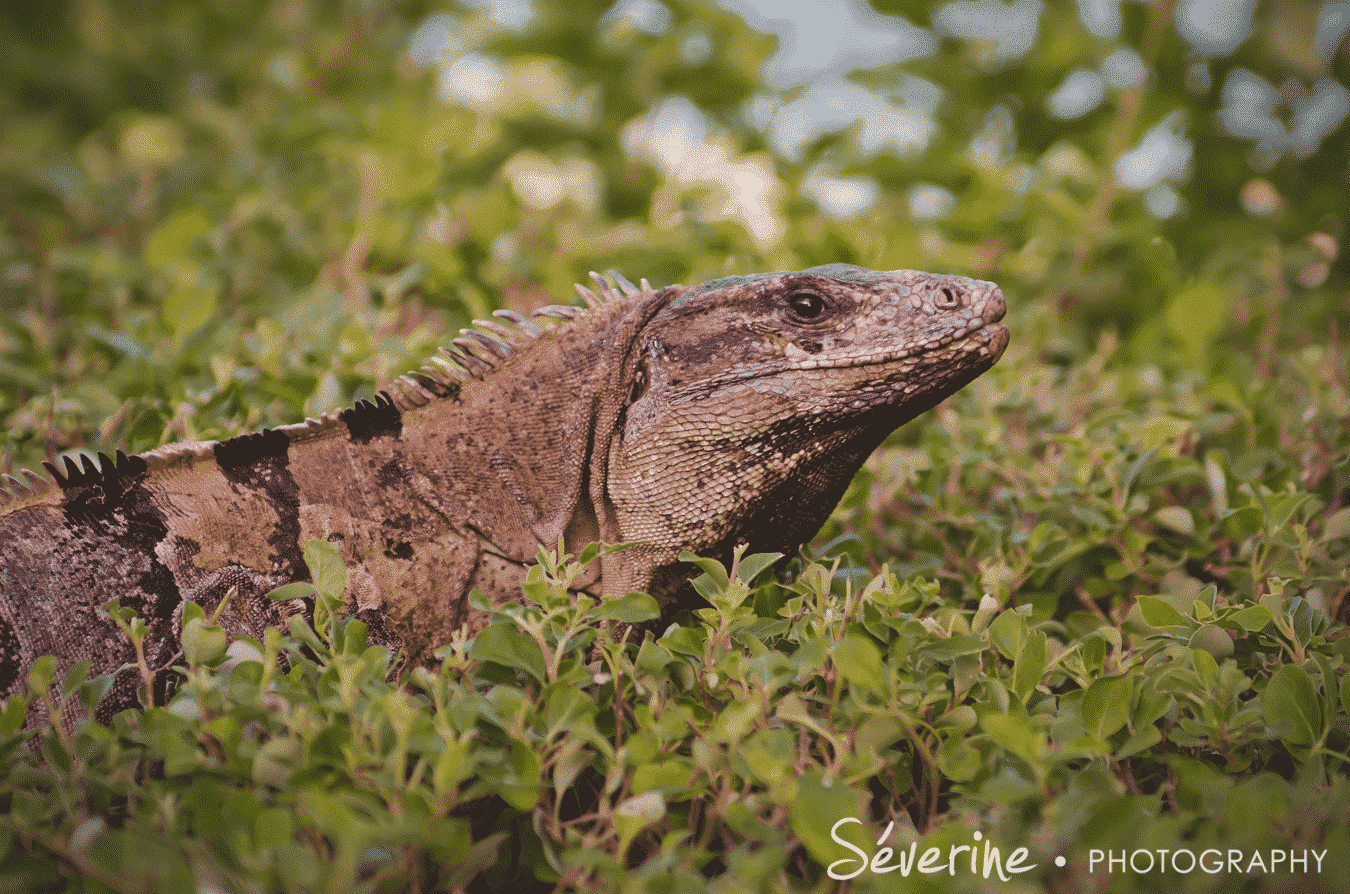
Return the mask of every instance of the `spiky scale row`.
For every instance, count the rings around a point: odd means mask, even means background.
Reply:
[[[44,493],[53,486],[53,482],[43,478],[29,469],[23,469],[19,472],[23,477],[23,481],[7,473],[0,477],[0,481],[4,482],[4,487],[0,487],[0,506],[4,506],[13,501],[37,496]]]
[[[115,460],[102,452],[97,453],[98,463],[97,467],[87,454],[80,454],[80,466],[76,464],[71,456],[64,457],[65,468],[64,473],[51,462],[42,463],[54,482],[63,489],[111,481],[118,477],[136,474],[145,471],[146,462],[138,456],[129,456],[121,450],[117,450]],[[25,474],[34,477],[32,473],[24,470]]]
[[[64,489],[109,483],[121,478],[139,474],[147,469],[147,462],[141,456],[130,456],[121,450],[116,450],[114,459],[102,451],[97,454],[97,466],[88,454],[80,454],[78,465],[71,456],[64,457],[64,470],[51,462],[42,463],[50,478],[46,479],[27,468],[20,471],[21,478],[8,474],[0,475],[0,507],[19,501],[42,496],[54,486]]]
[[[516,312],[508,309],[499,309],[492,312],[493,316],[506,320],[530,337],[536,337],[542,333],[542,329],[527,318]]]

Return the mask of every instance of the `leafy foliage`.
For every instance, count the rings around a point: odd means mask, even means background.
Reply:
[[[871,3],[928,30],[928,54],[847,73],[838,96],[881,98],[853,121],[815,127],[812,84],[773,90],[760,75],[775,41],[707,2],[536,4],[528,21],[512,22],[496,4],[84,1],[0,7],[0,413],[5,472],[71,451],[218,437],[339,407],[404,370],[474,316],[555,301],[590,268],[615,268],[658,284],[837,261],[960,272],[999,282],[1009,297],[1012,346],[1000,365],[936,411],[897,433],[869,462],[808,556],[773,582],[764,557],[742,556],[733,570],[699,559],[708,607],[655,638],[639,635],[652,606],[638,595],[600,605],[565,600],[566,580],[594,553],[544,556],[525,589],[535,605],[500,611],[484,634],[447,643],[440,667],[390,676],[392,663],[333,602],[345,570],[314,550],[316,623],[230,644],[204,613],[184,613],[185,682],[171,702],[98,724],[23,733],[21,700],[0,710],[0,878],[15,889],[498,890],[509,886],[652,890],[828,889],[860,864],[831,828],[871,857],[889,822],[892,851],[991,844],[1036,866],[1013,880],[915,871],[933,890],[1130,890],[1153,881],[1179,891],[1337,891],[1350,873],[1346,620],[1350,612],[1350,394],[1345,371],[1347,128],[1335,110],[1350,76],[1335,4],[1265,4],[1251,13],[1250,38],[1222,45],[1196,37],[1196,4],[1120,4],[1114,30],[1059,2],[1002,31],[986,17],[1035,4]],[[1321,873],[1093,873],[1091,852],[1177,849],[1326,850]],[[94,701],[107,683],[37,665],[29,699]],[[853,889],[894,888],[900,878],[863,871]],[[1065,103],[1073,80],[1100,88],[1095,102]],[[860,212],[837,204],[846,193],[873,196]],[[142,628],[112,605],[133,641]]]
[[[567,594],[583,562],[545,552],[525,585],[537,604],[504,607],[477,638],[447,643],[439,670],[413,669],[403,687],[388,681],[391,657],[341,612],[345,573],[316,575],[317,623],[231,643],[194,605],[184,614],[185,682],[169,704],[47,734],[36,754],[19,747],[23,708],[11,702],[4,715],[5,875],[23,889],[47,888],[69,873],[116,890],[183,887],[190,879],[273,890],[443,890],[477,881],[491,890],[543,882],[583,890],[701,890],[711,876],[738,890],[814,889],[831,885],[826,866],[848,875],[850,855],[830,835],[838,818],[860,818],[867,832],[845,838],[869,853],[884,821],[901,821],[898,845],[969,841],[978,828],[997,842],[1034,842],[1029,870],[1047,879],[1054,854],[1068,853],[1080,874],[1092,848],[1312,848],[1330,853],[1309,890],[1333,890],[1350,867],[1345,765],[1350,760],[1344,649],[1328,643],[1298,598],[1212,611],[1203,596],[1185,614],[1159,599],[1141,598],[1145,633],[1128,642],[1110,625],[1069,641],[1058,623],[986,599],[973,617],[946,604],[933,581],[901,581],[886,568],[861,587],[820,563],[805,564],[791,584],[755,583],[776,556],[741,556],[731,569],[700,559],[709,607],[657,639],[615,633],[657,615],[655,603],[640,593],[601,603]],[[106,684],[75,671],[56,690],[35,670],[33,690],[53,708],[58,699],[94,700]],[[1269,827],[1245,821],[1254,800],[1275,813]],[[1212,877],[1184,878],[1178,890],[1216,890]],[[313,541],[310,564],[337,556],[330,544]],[[1218,650],[1198,637],[1206,629],[1227,631]],[[950,889],[977,890],[984,877],[970,873]],[[753,610],[763,599],[784,606],[772,619]],[[1303,664],[1283,661],[1290,649],[1306,650]]]

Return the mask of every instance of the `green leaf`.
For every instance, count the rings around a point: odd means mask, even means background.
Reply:
[[[1127,466],[1121,482],[1122,502],[1128,502],[1130,496],[1134,491],[1134,484],[1140,473],[1152,460],[1157,452],[1157,444],[1165,440],[1170,440],[1173,435],[1169,432],[1157,433],[1159,419],[1154,421],[1154,425],[1147,428],[1145,434],[1146,449]],[[1097,527],[1108,528],[1109,524],[1101,523]]]
[[[1346,538],[1350,537],[1350,507],[1346,507],[1337,511],[1327,518],[1323,527],[1323,539],[1328,541]]]
[[[468,601],[471,607],[481,612],[492,613],[496,608],[490,598],[479,589],[475,588],[468,593]],[[541,569],[541,578],[543,573]]]
[[[1115,760],[1121,760],[1148,751],[1156,746],[1162,739],[1161,731],[1155,725],[1148,725],[1140,729],[1125,742],[1120,748],[1115,751]]]
[[[288,785],[297,764],[303,759],[303,744],[292,737],[284,736],[268,740],[259,747],[252,762],[251,773],[252,781],[257,784],[282,788]]]
[[[654,789],[677,792],[687,788],[694,778],[694,769],[687,759],[678,758],[639,765],[634,769],[631,786],[632,791],[636,794]],[[559,771],[555,770],[555,779]]]
[[[795,775],[794,763],[796,754],[796,735],[791,731],[782,727],[757,731],[742,743],[738,751],[745,760],[751,772],[761,784],[768,785],[776,784]]]
[[[1231,511],[1221,519],[1221,528],[1227,535],[1235,540],[1242,541],[1256,535],[1264,529],[1266,518],[1266,514],[1259,505],[1249,505]]]
[[[145,264],[153,268],[159,268],[187,254],[193,243],[210,230],[212,225],[211,219],[200,208],[188,207],[170,216],[155,228],[145,242],[144,255]]]
[[[1047,749],[1046,737],[1043,733],[1033,728],[1025,717],[1017,714],[988,714],[981,721],[982,727],[999,746],[1030,764],[1033,768],[1038,767],[1045,756]]]
[[[1027,638],[1028,628],[1025,618],[1019,613],[1013,610],[1005,610],[990,623],[987,629],[989,639],[1005,660],[1014,661],[1021,653]]]
[[[617,852],[621,854],[626,852],[631,841],[641,830],[663,819],[666,814],[665,798],[657,791],[647,791],[622,800],[614,809],[614,826],[621,836]]]
[[[676,659],[663,645],[647,636],[640,646],[634,665],[639,672],[660,677],[668,664]]]
[[[930,655],[942,663],[949,663],[962,656],[981,654],[987,647],[983,637],[973,634],[926,641],[918,648],[923,654]]]
[[[1033,631],[1028,633],[1024,648],[1015,660],[1012,687],[1013,691],[1024,705],[1041,680],[1045,670],[1047,656],[1047,637],[1043,632]]]
[[[62,693],[65,698],[69,699],[74,697],[79,689],[87,681],[92,665],[92,661],[87,659],[73,663],[67,670],[63,677],[62,686]]]
[[[183,626],[193,619],[206,620],[206,615],[204,609],[196,603],[190,600],[185,600],[182,604],[183,608],[181,620]]]
[[[313,628],[303,616],[297,614],[290,617],[287,622],[289,635],[320,655],[328,654],[330,650],[327,644],[321,639]]]
[[[582,567],[586,566],[599,557],[604,549],[604,544],[599,542],[593,542],[586,545],[578,555],[576,561]]]
[[[491,661],[513,669],[524,671],[540,683],[546,682],[546,666],[543,654],[537,642],[510,624],[494,623],[485,628],[475,637],[468,650],[468,658],[481,661]]]
[[[989,704],[1001,713],[1007,713],[1011,708],[1011,700],[1007,688],[1002,681],[991,677],[986,677],[981,681]]]
[[[724,590],[728,587],[730,580],[726,568],[721,563],[714,559],[701,557],[689,551],[682,551],[679,555],[680,561],[693,564],[708,576],[713,587],[719,590]]]
[[[937,754],[937,764],[943,775],[955,781],[962,782],[973,779],[982,767],[980,752],[965,739],[960,737],[949,737],[942,741]]]
[[[27,720],[28,708],[28,699],[16,694],[7,697],[0,704],[0,737],[7,739],[16,739],[20,734]]]
[[[1108,647],[1104,637],[1093,634],[1089,634],[1079,642],[1079,652],[1085,667],[1089,673],[1096,673],[1100,670],[1105,659]]]
[[[29,691],[36,695],[41,695],[49,691],[56,672],[56,658],[49,655],[40,657],[30,666],[27,683]]]
[[[1137,729],[1154,724],[1159,718],[1165,714],[1172,703],[1172,697],[1166,693],[1158,691],[1148,680],[1142,677],[1138,677],[1139,684],[1136,688],[1133,711],[1131,717],[1131,722]]]
[[[1129,718],[1131,697],[1133,686],[1130,677],[1103,677],[1094,681],[1084,693],[1080,703],[1080,712],[1086,731],[1096,739],[1105,740],[1126,724]]]
[[[1295,665],[1284,665],[1273,674],[1262,694],[1262,707],[1265,720],[1288,743],[1296,746],[1309,747],[1318,741],[1323,732],[1322,708],[1311,677],[1302,667]]]
[[[600,620],[609,620],[627,623],[640,623],[660,617],[660,609],[655,599],[645,593],[631,592],[623,596],[600,603],[591,609],[587,615]]]
[[[1308,647],[1314,634],[1315,622],[1313,610],[1307,600],[1296,596],[1291,614],[1291,624],[1294,631],[1295,641],[1302,647]]]
[[[283,808],[272,807],[260,810],[253,824],[253,833],[255,845],[261,848],[280,848],[289,844],[293,833],[293,817],[290,811]]]
[[[757,720],[761,719],[761,709],[757,702],[747,700],[732,703],[717,714],[708,733],[710,740],[734,745],[744,738],[754,727]]]
[[[1256,632],[1261,630],[1273,620],[1270,610],[1262,605],[1250,605],[1226,616],[1224,620],[1248,632]]]
[[[1233,654],[1235,648],[1233,641],[1223,629],[1216,625],[1208,624],[1197,629],[1190,639],[1189,645],[1195,649],[1201,649],[1213,656],[1214,659],[1223,659]]]
[[[542,766],[539,752],[527,743],[519,740],[513,740],[508,757],[508,764],[518,784],[532,787],[539,784],[542,773]]]
[[[752,584],[757,577],[765,570],[769,568],[782,557],[782,553],[770,552],[772,553],[758,553],[743,557],[739,562],[737,568],[737,577],[746,584]]]
[[[824,868],[855,855],[832,840],[831,831],[840,820],[859,817],[859,797],[854,788],[842,780],[825,778],[818,769],[811,768],[803,775],[798,784],[796,796],[789,810],[789,825],[814,861]],[[839,828],[839,835],[859,845],[870,854],[874,843],[868,840],[860,824],[847,823]],[[848,869],[840,868],[838,872],[847,873]]]
[[[209,278],[204,270],[194,269],[183,273],[161,302],[161,315],[170,329],[181,339],[195,332],[211,319],[218,302],[218,287]]]
[[[1189,510],[1180,506],[1168,506],[1158,509],[1153,516],[1154,520],[1164,527],[1176,533],[1186,536],[1192,536],[1196,533],[1194,519]]]
[[[1194,284],[1172,296],[1165,308],[1163,317],[1172,336],[1181,343],[1185,356],[1198,365],[1203,362],[1203,355],[1209,350],[1228,317],[1228,298],[1213,280],[1200,277]]]
[[[1166,601],[1152,596],[1140,595],[1136,599],[1144,620],[1150,627],[1159,628],[1188,625],[1190,621]]]
[[[310,539],[304,543],[304,556],[314,584],[320,594],[331,599],[341,598],[346,587],[347,570],[340,551],[336,545],[326,540]]]
[[[970,624],[972,633],[979,635],[984,633],[988,628],[991,622],[999,612],[1000,606],[998,601],[986,593],[982,598]]]
[[[563,730],[576,725],[583,721],[589,722],[597,708],[586,692],[561,682],[555,682],[550,688],[546,701],[545,718],[550,731]]]
[[[855,747],[863,754],[880,754],[905,735],[905,729],[901,722],[887,713],[870,714],[858,727],[854,737]],[[974,710],[968,706],[960,706],[937,720],[934,727],[946,731],[963,732],[973,726],[977,720]]]
[[[1192,659],[1195,670],[1203,689],[1208,692],[1213,690],[1218,679],[1219,670],[1216,658],[1208,651],[1192,646]]]
[[[659,641],[662,646],[671,652],[683,655],[695,657],[702,655],[704,647],[704,639],[706,632],[702,626],[678,626],[663,635]]]
[[[433,790],[438,797],[443,797],[450,789],[471,776],[474,771],[474,758],[475,750],[469,741],[447,741],[443,751],[436,757],[432,773]]]
[[[546,604],[549,591],[549,584],[546,578],[544,569],[539,563],[530,566],[521,585],[522,592],[529,600],[541,606]]]
[[[882,670],[884,666],[880,652],[869,638],[856,634],[850,634],[833,646],[831,657],[835,666],[851,687],[873,692],[882,697],[887,689],[886,678]]]
[[[801,696],[790,690],[779,701],[775,710],[775,716],[790,722],[807,725],[813,724],[814,720]]]
[[[566,739],[560,747],[552,767],[551,778],[555,792],[560,796],[571,786],[581,772],[595,761],[596,755],[585,747],[580,738],[574,736]],[[634,774],[633,788],[634,792],[646,790],[637,786],[637,775],[644,767],[638,767]],[[688,783],[687,774],[683,782]]]
[[[184,627],[182,634],[182,645],[185,657],[190,667],[195,667],[213,664],[223,658],[227,645],[226,633],[221,627],[207,624],[203,619],[193,618]]]

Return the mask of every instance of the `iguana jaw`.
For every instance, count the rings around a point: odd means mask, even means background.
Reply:
[[[867,456],[893,429],[936,405],[994,365],[1008,344],[1003,295],[994,284],[906,271],[885,274],[839,265],[805,272],[724,279],[691,290],[668,305],[643,329],[641,354],[608,459],[607,493],[621,540],[643,543],[630,557],[621,587],[648,588],[666,605],[682,598],[675,590],[661,591],[660,580],[683,581],[676,569],[680,548],[718,554],[743,541],[760,550],[793,550],[816,533]]]
[[[790,394],[785,413],[817,412],[832,393],[838,401],[901,405],[960,376],[954,390],[990,368],[1000,358],[1008,342],[1008,332],[999,322],[1007,310],[1001,291],[992,283],[906,271],[875,273],[839,264],[796,273],[729,278],[725,291],[703,286],[677,299],[646,328],[640,375],[633,387],[633,414],[625,438],[631,441],[641,427],[680,405],[722,399],[743,383],[752,383],[771,403],[777,390]],[[798,320],[783,306],[795,297],[816,299],[825,307],[817,320]],[[866,397],[847,397],[856,387],[867,392]]]
[[[911,361],[902,368],[907,370],[922,366],[931,355],[937,355],[954,343],[960,343],[960,353],[971,354],[982,359],[971,379],[988,370],[1000,359],[1008,343],[1009,335],[1007,328],[997,323],[989,323],[939,341],[927,343],[917,348],[903,348],[880,354],[843,355],[826,358],[810,355],[789,341],[782,348],[783,361],[762,364],[742,370],[730,375],[703,383],[702,391],[707,391],[741,381],[764,378],[789,372],[819,370],[872,368]]]

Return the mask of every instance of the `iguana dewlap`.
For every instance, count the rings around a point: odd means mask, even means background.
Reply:
[[[181,663],[178,632],[184,599],[211,610],[229,590],[235,591],[221,622],[231,634],[256,636],[300,607],[263,599],[276,586],[308,578],[301,547],[311,537],[337,544],[349,567],[347,600],[362,619],[420,663],[461,624],[479,629],[487,618],[468,606],[467,593],[477,587],[498,603],[521,599],[519,584],[540,545],[637,542],[634,548],[604,556],[584,589],[597,594],[649,591],[670,616],[693,569],[677,560],[681,550],[725,556],[740,542],[754,551],[794,551],[820,528],[860,466],[888,433],[951,395],[993,365],[1007,345],[1002,292],[993,283],[910,271],[876,272],[844,264],[803,271],[729,277],[690,288],[601,284],[599,297],[583,289],[588,308],[552,307],[538,312],[539,325],[509,311],[454,340],[454,346],[371,401],[313,420],[211,443],[172,444],[138,456],[72,460],[42,476],[5,477],[0,493],[0,696],[22,690],[29,666],[41,655],[56,655],[61,668],[91,658],[94,674],[110,673],[133,659],[130,646],[98,609],[115,596],[149,622],[146,659],[157,669]],[[136,704],[136,675],[124,673],[98,713]]]

